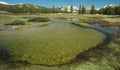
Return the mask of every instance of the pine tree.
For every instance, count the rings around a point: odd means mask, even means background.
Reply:
[[[98,10],[99,15],[100,14],[104,14],[105,10],[106,9],[102,8]]]
[[[90,14],[96,14],[96,11],[94,5],[91,6]]]
[[[73,13],[73,5],[71,5],[71,13]]]
[[[120,15],[120,6],[116,6],[114,9],[115,13],[115,15]]]
[[[115,13],[114,9],[111,7],[106,7],[105,10],[105,14],[110,15],[114,15]]]
[[[81,6],[80,4],[78,14],[80,15],[82,10]]]
[[[55,6],[53,4],[52,11],[54,14],[55,12]]]
[[[114,8],[110,7],[109,8],[109,15],[114,15],[115,13]]]
[[[84,14],[86,13],[86,9],[83,5],[82,8],[82,9],[81,13]]]

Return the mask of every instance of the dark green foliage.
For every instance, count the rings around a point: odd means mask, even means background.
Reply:
[[[6,48],[2,47],[0,47],[0,60],[4,60],[7,61],[8,60],[10,55],[8,50]]]
[[[82,6],[80,4],[78,14],[81,14],[82,8],[81,9]]]
[[[116,6],[114,9],[115,13],[115,15],[120,15],[120,6]]]
[[[73,5],[71,5],[71,13],[73,13]]]
[[[115,8],[110,7],[106,7],[104,13],[108,15],[114,15],[115,14],[114,9]]]
[[[102,8],[97,12],[100,14],[113,15],[120,15],[120,6],[115,6],[117,7],[110,7]]]
[[[90,14],[96,14],[96,11],[94,5],[91,6]]]
[[[25,25],[25,22],[20,20],[15,20],[15,21],[4,24],[6,25]]]
[[[82,9],[81,13],[84,14],[86,13],[86,9],[83,5],[82,8]]]
[[[50,18],[46,17],[34,17],[36,18],[32,18],[27,21],[29,22],[46,22],[50,21]]]
[[[106,9],[102,8],[97,12],[100,14],[104,14],[105,10]]]

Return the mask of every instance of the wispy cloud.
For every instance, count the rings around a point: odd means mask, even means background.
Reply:
[[[8,3],[3,1],[0,1],[1,4],[5,4],[8,5]]]

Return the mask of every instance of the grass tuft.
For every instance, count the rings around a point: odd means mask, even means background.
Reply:
[[[25,22],[20,20],[14,20],[14,21],[4,24],[6,25],[25,25]]]
[[[29,19],[28,22],[49,22],[51,20],[47,17],[34,17],[36,18]]]

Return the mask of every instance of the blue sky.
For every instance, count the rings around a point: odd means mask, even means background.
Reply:
[[[53,5],[57,7],[65,6],[73,4],[73,5],[78,6],[81,4],[87,7],[90,7],[88,6],[94,5],[98,8],[104,7],[105,5],[112,4],[120,4],[120,0],[0,0],[1,1],[2,1],[12,4],[26,3],[28,3],[33,4],[41,6],[50,7],[54,6]]]

